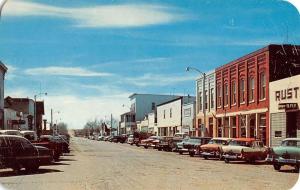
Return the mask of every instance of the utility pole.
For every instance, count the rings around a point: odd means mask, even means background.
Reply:
[[[113,125],[112,120],[113,120],[112,115],[111,113],[111,136],[113,136],[112,133],[113,129]]]
[[[54,132],[53,123],[53,109],[51,107],[51,119],[50,128],[51,128],[53,132],[53,136],[54,136]]]

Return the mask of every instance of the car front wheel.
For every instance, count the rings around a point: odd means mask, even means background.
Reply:
[[[273,166],[275,170],[279,171],[281,167],[282,166],[278,164],[274,164]]]
[[[225,163],[229,163],[231,161],[227,158],[225,158],[224,161]]]

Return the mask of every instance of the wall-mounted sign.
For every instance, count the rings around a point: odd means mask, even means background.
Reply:
[[[298,93],[299,95],[298,90],[299,92],[299,87],[293,87],[295,88],[290,88],[282,90],[275,91],[275,100],[278,101],[289,99],[293,99],[293,98],[297,99],[299,97]]]
[[[287,110],[285,111],[292,110],[298,110],[299,108],[297,103],[282,103],[278,104],[278,109],[281,110]]]

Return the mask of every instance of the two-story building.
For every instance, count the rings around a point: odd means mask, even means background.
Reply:
[[[185,132],[189,132],[182,128],[182,115],[183,105],[195,101],[195,97],[189,96],[185,96],[181,97],[178,97],[166,102],[157,105],[157,119],[158,135],[161,136],[172,136],[176,133],[181,133]]]
[[[0,129],[4,129],[4,125],[5,121],[4,120],[4,83],[5,75],[7,71],[7,67],[0,61]]]
[[[200,76],[196,81],[196,132],[196,136],[204,136],[215,137],[217,133],[216,124],[216,120],[215,113],[216,115],[215,90],[216,92],[215,85],[215,71],[210,71],[205,74],[205,80],[203,75]]]
[[[261,139],[266,145],[270,144],[269,106],[269,83],[285,75],[294,75],[298,70],[293,69],[299,57],[299,46],[285,45],[270,45],[231,62],[216,69],[216,97],[217,109],[216,107],[217,127],[218,131],[217,136],[230,137],[249,137]],[[290,61],[294,61],[294,63],[289,63]]]
[[[121,135],[122,133],[131,134],[137,130],[137,123],[141,123],[148,114],[151,113],[155,112],[156,108],[157,105],[163,102],[165,102],[175,98],[179,96],[169,95],[149,94],[141,94],[135,93],[129,96],[129,98],[131,103],[130,110],[130,111],[121,115],[120,129]],[[128,121],[123,118],[129,118]]]
[[[11,110],[15,110],[17,114],[17,120],[10,120],[12,121],[7,120],[6,123],[9,123],[13,125],[17,125],[21,130],[34,130],[34,104],[35,106],[34,100],[27,98],[13,98],[8,96],[8,97],[5,98],[5,108]]]

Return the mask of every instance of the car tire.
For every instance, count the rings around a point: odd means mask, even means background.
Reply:
[[[148,146],[144,146],[145,149],[148,149]]]
[[[208,158],[207,156],[203,156],[203,157],[206,161]]]
[[[194,157],[194,152],[189,152],[190,157]]]
[[[274,164],[273,166],[275,170],[279,171],[281,167],[282,166],[278,164]]]
[[[299,165],[296,165],[294,171],[295,173],[299,173]]]
[[[17,173],[18,175],[21,169],[21,167],[19,163],[17,162],[15,163],[14,164],[12,167],[13,172],[17,175]]]
[[[225,158],[224,161],[225,163],[229,163],[231,161],[227,158]]]
[[[130,143],[131,147],[133,144],[134,143]]]
[[[180,151],[179,150],[179,154],[182,155],[184,153]]]
[[[158,151],[162,151],[162,149],[160,148],[158,148]]]

